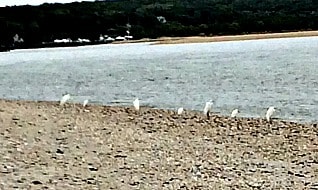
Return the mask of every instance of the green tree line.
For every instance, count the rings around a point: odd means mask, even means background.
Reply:
[[[100,34],[117,35],[125,35],[128,28],[135,39],[146,38],[155,38],[163,36],[182,36],[205,35],[225,35],[255,33],[272,32],[307,30],[314,30],[318,29],[318,0],[120,0],[122,1],[110,0],[106,1],[84,2],[77,2],[66,4],[43,4],[39,6],[24,6],[0,7],[0,45],[12,43],[12,39],[15,34],[19,34],[24,40],[25,45],[31,47],[44,41],[53,41],[54,39],[69,38],[73,39],[82,38],[87,38],[91,40],[97,40]],[[159,20],[160,16],[166,20]]]

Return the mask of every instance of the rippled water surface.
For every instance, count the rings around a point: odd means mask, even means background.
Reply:
[[[74,96],[73,101],[81,102],[85,99],[90,99],[93,103],[129,105],[138,96],[142,105],[175,109],[182,106],[186,109],[202,110],[206,101],[214,100],[214,111],[228,116],[233,108],[240,108],[240,116],[263,117],[268,106],[274,105],[280,109],[274,116],[279,118],[302,121],[318,121],[318,37],[309,37],[305,38],[292,38],[227,42],[188,44],[168,45],[152,45],[148,43],[130,44],[116,44],[62,48],[51,48],[27,50],[17,50],[0,53],[0,98],[13,99],[42,100],[59,100],[62,95],[67,92]]]

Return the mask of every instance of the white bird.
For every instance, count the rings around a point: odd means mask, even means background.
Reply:
[[[212,110],[212,106],[213,104],[211,99],[210,101],[206,102],[205,106],[203,111],[206,116],[207,114],[208,119],[209,117],[209,115]]]
[[[266,113],[266,119],[269,123],[271,117],[275,111],[275,109],[272,105],[271,107],[269,107]]]
[[[233,118],[236,117],[239,112],[239,110],[238,109],[234,109],[231,114],[232,119]]]
[[[136,98],[133,102],[134,107],[138,112],[140,108],[140,103],[138,98]]]
[[[60,101],[60,105],[64,105],[71,97],[70,94],[67,94],[63,96]]]
[[[83,108],[84,106],[85,108],[88,103],[88,100],[84,100],[83,104]]]
[[[183,113],[184,109],[181,107],[177,110],[177,114],[180,115]]]

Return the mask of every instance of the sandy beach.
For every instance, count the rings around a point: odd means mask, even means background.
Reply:
[[[142,107],[139,113],[131,107],[115,107],[90,105],[84,110],[81,105],[68,104],[64,107],[59,106],[58,102],[36,102],[0,100],[0,189],[134,189],[311,189],[318,189],[318,131],[317,124],[299,124],[276,119],[270,123],[260,118],[231,118],[214,114],[209,121],[201,112],[187,111],[181,116],[177,115],[175,111],[154,109]]]
[[[252,34],[240,35],[236,35],[214,36],[203,36],[181,37],[161,37],[157,39],[148,39],[148,38],[137,40],[121,41],[117,42],[113,42],[114,44],[129,43],[153,42],[153,45],[168,44],[172,44],[193,43],[218,42],[227,41],[234,41],[251,40],[264,39],[283,38],[304,37],[318,36],[318,31],[300,31],[298,32],[294,32],[274,33]]]

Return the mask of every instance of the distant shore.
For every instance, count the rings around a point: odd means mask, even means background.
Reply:
[[[140,43],[150,42],[152,45],[169,44],[197,43],[219,42],[228,41],[235,41],[252,40],[263,39],[284,38],[305,37],[318,36],[318,31],[302,31],[298,32],[289,32],[275,33],[253,34],[240,35],[208,36],[201,36],[179,37],[162,37],[154,39],[149,38],[145,38],[137,40],[113,41],[115,42],[98,42],[80,43],[74,42],[76,43],[46,43],[34,45],[35,46],[26,47],[22,45],[13,48],[5,47],[0,46],[0,51],[8,51],[16,49],[32,49],[43,48],[66,47],[71,47],[91,45],[112,44]]]
[[[156,45],[161,44],[172,44],[193,43],[218,42],[227,41],[233,41],[252,40],[263,39],[284,38],[301,37],[305,37],[318,36],[318,31],[301,31],[297,32],[289,32],[275,33],[253,34],[240,35],[216,36],[203,36],[181,37],[161,37],[157,39],[151,39],[147,38],[138,40],[134,40],[115,42],[112,44],[131,43],[152,42]]]

